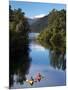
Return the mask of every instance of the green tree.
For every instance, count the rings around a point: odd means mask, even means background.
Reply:
[[[48,48],[61,50],[61,51],[65,50],[66,46],[66,11],[64,9],[59,11],[58,11],[54,9],[50,12],[48,19],[48,27],[41,32],[38,38],[38,41],[43,45],[46,47],[48,44],[49,47]]]

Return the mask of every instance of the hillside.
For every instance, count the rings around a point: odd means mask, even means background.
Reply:
[[[48,22],[48,16],[45,16],[41,18],[32,19],[28,19],[29,25],[30,23],[31,32],[38,32],[42,31],[46,26],[47,28]]]

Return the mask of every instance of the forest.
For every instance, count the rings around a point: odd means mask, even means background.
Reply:
[[[37,41],[43,45],[44,47],[49,48],[51,49],[49,50],[55,50],[56,51],[57,50],[63,52],[65,52],[66,48],[66,11],[63,9],[59,11],[58,11],[55,9],[53,9],[49,14],[48,20],[48,24],[47,28],[46,28],[40,32],[40,34],[37,39]]]

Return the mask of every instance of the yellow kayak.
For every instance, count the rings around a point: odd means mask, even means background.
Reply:
[[[33,85],[34,81],[32,80],[26,80],[26,82],[27,82],[31,85]]]

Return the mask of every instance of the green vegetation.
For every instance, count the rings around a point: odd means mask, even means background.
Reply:
[[[28,35],[30,28],[29,30],[29,25],[26,18],[25,19],[24,13],[20,10],[22,9],[15,10],[17,9],[12,10],[11,6],[9,6],[9,42],[10,40],[9,47],[9,51],[10,49],[9,54],[10,52],[9,57],[9,70],[10,72],[9,77],[10,83],[9,81],[9,86],[10,88],[12,84],[13,86],[13,75],[16,74],[20,77],[19,78],[18,81],[23,83],[24,80],[26,80],[26,76],[24,75],[28,74],[30,65],[30,62],[31,60],[29,56],[29,48],[28,43],[29,45]]]
[[[48,27],[43,30],[40,34],[37,39],[37,41],[43,45],[44,47],[49,48],[51,49],[49,50],[55,50],[56,51],[57,50],[63,52],[65,52],[66,46],[66,11],[64,9],[59,11],[58,11],[54,9],[49,13],[48,22]]]

